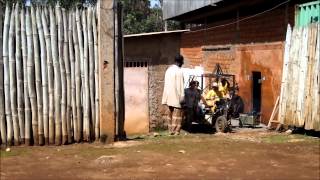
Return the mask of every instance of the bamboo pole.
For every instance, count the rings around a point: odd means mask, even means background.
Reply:
[[[3,78],[4,73],[3,68],[4,68],[3,64],[4,54],[3,52],[5,51],[4,46],[5,46],[4,43],[5,36],[8,36],[3,31],[2,32],[4,23],[0,17],[0,124],[1,138],[1,142],[2,144],[6,144],[7,142],[7,138],[6,140],[7,134],[5,118],[5,114],[4,89],[4,76]],[[4,17],[6,19],[8,19],[8,17],[6,17],[7,11],[6,9]],[[2,7],[0,10],[3,11]]]
[[[4,23],[4,27],[3,48],[3,54],[4,74],[4,89],[5,107],[5,111],[7,127],[7,145],[11,146],[12,144],[13,130],[13,126],[11,110],[10,97],[10,86],[9,67],[9,62],[8,45],[9,47],[8,40],[9,35],[10,17],[10,9],[8,4],[6,4],[5,17]]]
[[[87,11],[87,29],[89,53],[89,83],[90,89],[89,87],[90,97],[90,103],[91,107],[90,110],[91,114],[90,131],[92,135],[90,136],[93,137],[94,137],[95,133],[95,109],[95,89],[94,85],[95,85],[94,79],[95,81],[94,70],[95,63],[94,60],[94,46],[93,42],[92,25],[92,8],[88,8]]]
[[[39,54],[40,56],[39,49],[39,43],[37,26],[35,9],[33,8],[35,7],[31,6],[31,12],[32,28],[33,36],[34,56],[35,73],[36,89],[36,97],[37,101],[38,117],[38,137],[39,135],[38,143],[35,144],[43,145],[44,143],[43,114],[42,93],[41,72],[40,59]]]
[[[54,75],[54,88],[55,108],[54,106],[55,112],[55,144],[60,146],[61,142],[61,108],[60,104],[61,96],[61,77],[58,53],[57,48],[58,50],[57,37],[57,32],[54,13],[52,9],[51,8],[49,9],[50,13],[50,29],[51,37],[52,55],[53,59]],[[58,16],[59,7],[57,5],[55,9],[56,11],[55,15]]]
[[[10,82],[10,94],[12,118],[13,122],[14,139],[14,143],[15,145],[19,145],[20,139],[19,140],[20,135],[18,115],[17,106],[17,89],[16,84],[17,86],[16,73],[16,67],[15,50],[14,46],[15,42],[15,15],[14,6],[12,9],[10,21],[9,36],[9,40],[8,44],[9,48],[9,68],[10,78],[9,76]]]
[[[42,13],[41,16],[42,23],[44,31],[45,38],[46,44],[47,57],[46,55],[47,63],[47,68],[48,84],[49,104],[48,102],[49,114],[49,130],[48,128],[49,134],[49,144],[54,144],[55,129],[54,124],[54,86],[53,67],[51,45],[50,33],[48,29],[48,25],[45,13]],[[48,11],[47,10],[46,6],[44,9],[44,12]],[[50,7],[49,7],[50,9],[52,8]]]
[[[25,139],[24,141],[26,145],[30,145],[31,135],[31,124],[32,118],[31,111],[28,88],[28,73],[27,62],[28,58],[26,33],[26,24],[25,17],[26,19],[25,9],[23,8],[22,7],[20,15],[21,19],[21,44],[23,63],[23,67],[24,87],[24,96],[25,116],[25,127],[24,125],[25,131]]]
[[[75,53],[75,74],[76,94],[76,109],[77,113],[76,120],[77,128],[74,130],[76,131],[75,136],[77,142],[79,142],[81,138],[82,134],[82,123],[81,104],[81,82],[80,71],[81,67],[80,62],[80,49],[78,41],[77,30],[78,32],[78,26],[76,22],[78,14],[80,13],[75,13],[79,10],[76,9],[76,12],[73,13],[73,38]]]
[[[62,21],[63,29],[62,27],[63,37],[63,61],[64,65],[62,69],[64,69],[65,73],[63,74],[62,72],[62,85],[64,85],[63,91],[62,94],[62,100],[65,104],[64,110],[66,110],[64,117],[65,119],[65,125],[64,123],[66,134],[63,141],[65,144],[66,142],[71,143],[72,139],[71,138],[71,128],[70,115],[71,109],[70,111],[71,105],[70,107],[71,101],[71,91],[70,87],[71,83],[70,65],[69,63],[68,44],[68,35],[67,31],[68,25],[67,27],[68,21],[67,23],[68,20],[66,16],[66,12],[65,9],[62,9]]]
[[[43,121],[42,119],[43,124],[43,128],[44,138],[45,144],[49,144],[49,132],[48,125],[49,127],[48,120],[49,117],[48,112],[48,85],[47,66],[46,61],[47,56],[45,40],[43,28],[42,24],[41,15],[43,12],[43,10],[41,14],[41,10],[38,6],[36,9],[36,19],[39,37],[40,46],[41,62],[41,79],[42,87],[43,107]]]
[[[68,30],[68,40],[69,54],[71,65],[70,63],[71,71],[71,91],[72,117],[73,122],[72,124],[73,128],[72,129],[73,133],[73,137],[75,140],[78,136],[78,133],[77,128],[78,130],[77,122],[77,118],[76,99],[76,92],[75,73],[75,59],[74,55],[73,38],[73,34],[74,20],[72,11],[70,11],[68,15],[69,19]]]
[[[19,136],[19,141],[23,143],[24,137],[24,118],[25,120],[24,113],[24,101],[23,82],[23,68],[21,54],[21,41],[20,22],[19,9],[20,4],[18,3],[17,2],[15,9],[15,31],[16,41],[15,45],[16,45],[15,49],[16,55],[15,53],[16,63],[17,87],[17,94],[18,116]]]
[[[28,76],[28,90],[31,104],[32,118],[32,131],[34,144],[38,144],[38,120],[37,107],[37,103],[35,87],[35,76],[34,78],[35,72],[35,66],[33,58],[34,58],[33,53],[33,46],[32,33],[32,29],[30,13],[29,7],[26,11],[26,26],[27,44],[28,58],[27,62]]]
[[[84,106],[83,110],[84,116],[84,131],[83,136],[84,140],[89,141],[90,141],[90,120],[89,116],[90,102],[89,82],[89,73],[88,50],[88,39],[87,32],[86,15],[86,11],[84,10],[83,9],[81,18],[82,20],[84,42],[83,45],[84,45],[83,52],[84,52],[83,59],[83,64],[84,80],[84,84],[83,88],[84,94]]]
[[[83,64],[83,46],[82,29],[80,19],[79,9],[77,7],[76,12],[76,17],[75,15],[76,20],[76,23],[78,39],[77,41],[78,43],[79,51],[80,73],[79,75],[81,75],[80,88],[77,90],[80,90],[80,100],[79,98],[80,104],[80,106],[77,106],[77,107],[79,122],[78,129],[79,127],[79,132],[80,140],[83,136],[83,122],[82,115],[83,103],[82,103],[84,99],[82,98],[85,96],[81,96],[81,94],[84,94],[83,91],[84,88],[82,88],[84,83]]]
[[[62,144],[66,144],[67,142],[67,133],[66,114],[66,74],[64,60],[64,50],[63,52],[64,44],[63,24],[63,20],[60,6],[56,6],[56,12],[58,32],[58,45],[59,61],[60,65],[61,85],[61,112],[62,132]]]
[[[100,135],[100,131],[99,108],[99,66],[98,47],[98,41],[97,36],[98,38],[97,29],[96,17],[95,14],[97,13],[93,13],[92,19],[93,31],[94,52],[94,59],[95,65],[94,69],[95,75],[95,111],[96,109],[95,116],[95,136],[96,140],[99,139]]]

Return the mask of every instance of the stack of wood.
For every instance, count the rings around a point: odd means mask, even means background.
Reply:
[[[286,125],[290,125],[298,127],[303,127],[307,130],[313,130],[320,131],[320,56],[320,23],[315,23],[305,27],[295,27],[292,31],[288,30],[285,52],[281,90],[279,108],[279,123]]]
[[[98,52],[97,12],[95,7],[79,7],[67,10],[58,6],[36,6],[26,7],[18,3],[13,5],[6,4],[2,36],[2,55],[0,59],[0,125],[1,143],[7,145],[32,144],[36,145],[53,144],[57,145],[83,141],[91,141],[99,139],[99,81],[98,77],[99,73]]]

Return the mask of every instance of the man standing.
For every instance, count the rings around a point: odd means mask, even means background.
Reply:
[[[162,100],[162,104],[167,105],[169,110],[168,119],[168,125],[169,133],[172,135],[179,135],[181,127],[182,117],[183,110],[182,109],[181,103],[183,102],[184,98],[184,84],[183,73],[181,67],[182,66],[184,62],[184,58],[180,54],[175,56],[175,64],[171,65],[166,71],[165,76],[164,88]]]

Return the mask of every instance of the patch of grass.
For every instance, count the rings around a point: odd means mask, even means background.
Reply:
[[[25,148],[20,148],[16,149],[11,149],[11,151],[7,152],[5,149],[1,149],[0,152],[0,158],[6,158],[11,157],[24,155],[28,153],[28,150]]]
[[[293,142],[291,143],[299,142],[314,143],[318,143],[320,142],[319,138],[314,138],[309,136],[297,134],[288,135],[284,134],[278,134],[280,135],[275,135],[264,137],[262,139],[263,142],[270,143],[284,143]]]

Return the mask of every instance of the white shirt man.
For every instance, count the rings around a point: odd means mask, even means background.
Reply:
[[[168,117],[168,125],[169,133],[172,134],[177,135],[180,133],[182,118],[182,112],[181,102],[183,101],[184,97],[184,84],[183,73],[181,67],[183,64],[183,56],[179,55],[178,54],[175,58],[175,64],[170,66],[167,70],[165,74],[164,91],[163,90],[162,104],[167,105],[169,110]]]

